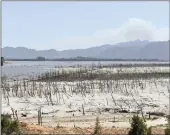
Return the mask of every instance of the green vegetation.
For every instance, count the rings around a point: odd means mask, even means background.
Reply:
[[[142,119],[138,116],[134,115],[132,119],[131,128],[128,135],[146,135],[147,133],[147,127],[143,120],[144,119]]]
[[[96,121],[94,131],[93,135],[94,133],[94,135],[99,134],[101,134],[101,128],[99,118],[97,116]]]
[[[13,120],[12,122],[12,119],[6,115],[7,116],[1,116],[1,131],[3,135],[19,134],[20,134],[20,130],[19,123],[17,120]]]
[[[170,135],[170,117],[169,115],[167,119],[168,121],[168,125],[166,129],[165,130],[165,135]]]
[[[165,135],[170,135],[170,129],[168,128],[166,128],[165,131]]]
[[[147,135],[152,135],[152,127],[149,127],[147,131]]]

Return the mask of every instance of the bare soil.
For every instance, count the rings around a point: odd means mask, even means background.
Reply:
[[[93,134],[93,130],[95,129],[91,128],[82,128],[76,127],[72,128],[64,127],[54,127],[42,126],[38,125],[28,124],[21,122],[21,126],[25,133],[30,134]],[[102,128],[102,130],[101,134],[128,134],[129,128]],[[152,129],[152,134],[164,134],[164,129],[162,128],[157,127]]]

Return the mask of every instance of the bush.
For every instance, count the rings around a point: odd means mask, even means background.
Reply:
[[[169,115],[167,119],[168,121],[168,126],[165,130],[165,135],[170,135],[170,117]]]
[[[16,120],[13,121],[9,118],[5,116],[1,116],[1,130],[2,134],[8,135],[14,133],[19,134],[20,132],[19,126],[19,122]]]
[[[101,128],[99,118],[97,116],[96,121],[94,131],[93,135],[94,134],[101,134]]]
[[[147,130],[147,135],[152,135],[152,127],[149,127]]]
[[[168,128],[166,128],[165,131],[165,135],[170,135],[170,129]]]
[[[129,135],[146,135],[147,133],[147,127],[143,120],[143,118],[142,120],[139,116],[135,116],[135,114],[132,119],[131,128],[128,134]]]

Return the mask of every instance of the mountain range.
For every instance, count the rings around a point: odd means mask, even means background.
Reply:
[[[85,57],[101,58],[118,59],[154,59],[165,60],[169,60],[169,41],[156,41],[152,42],[145,40],[144,41],[138,40],[134,40],[136,41],[122,42],[118,43],[114,45],[112,45],[108,44],[89,48],[85,49],[77,49],[58,51],[53,49],[47,50],[40,50],[30,49],[23,47],[15,47],[17,48],[10,47],[6,47],[2,48],[2,55],[4,58],[11,59],[32,59],[36,58],[40,56],[51,59],[62,58],[72,58],[80,56]]]

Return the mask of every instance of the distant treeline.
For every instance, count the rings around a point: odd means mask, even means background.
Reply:
[[[98,58],[94,58],[82,57],[68,58],[64,58],[50,59],[42,57],[38,57],[34,59],[11,59],[13,58],[9,59],[5,59],[5,60],[10,61],[159,61],[157,62],[161,61],[165,61],[166,60],[151,59],[112,59]]]

